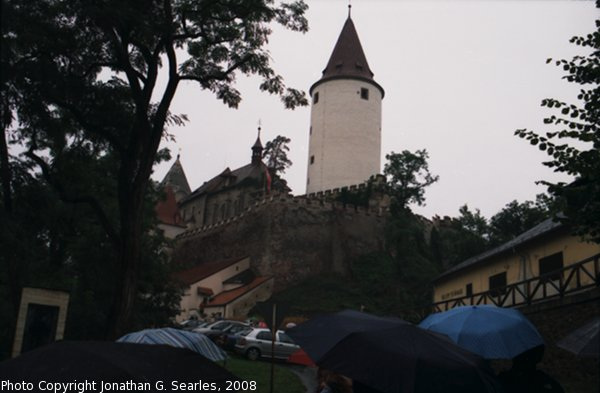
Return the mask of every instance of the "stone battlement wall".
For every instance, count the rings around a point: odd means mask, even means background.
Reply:
[[[216,224],[190,230],[178,236],[173,254],[173,262],[183,268],[199,264],[246,256],[250,257],[252,267],[261,275],[275,276],[274,286],[276,291],[315,275],[328,272],[347,274],[351,264],[358,256],[382,250],[384,245],[384,227],[386,214],[378,214],[362,207],[303,196],[273,195],[254,204],[238,215]]]
[[[312,209],[324,211],[341,210],[348,214],[376,215],[381,216],[386,215],[388,210],[386,204],[376,203],[372,204],[368,207],[360,206],[342,202],[335,200],[346,190],[351,192],[366,190],[368,186],[366,182],[361,184],[308,194],[296,196],[280,193],[269,195],[249,206],[245,210],[238,214],[213,224],[206,225],[188,230],[177,236],[178,240],[202,235],[208,232],[243,219],[250,213],[258,209],[269,209],[269,206],[274,203],[284,203],[293,206],[305,206]]]

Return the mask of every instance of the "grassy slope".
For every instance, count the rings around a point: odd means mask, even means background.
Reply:
[[[270,393],[270,380],[271,366],[268,361],[250,361],[232,354],[226,364],[226,368],[234,374],[247,381],[255,381],[257,390],[247,390],[256,393]],[[296,374],[286,368],[276,365],[275,370],[274,388],[273,393],[305,393],[304,386]]]

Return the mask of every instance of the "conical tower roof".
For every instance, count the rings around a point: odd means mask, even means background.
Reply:
[[[370,69],[354,24],[350,16],[348,16],[337,41],[326,67],[323,71],[321,79],[310,87],[310,94],[316,86],[325,81],[335,79],[357,79],[369,82],[374,85],[384,94],[383,88],[373,80],[373,73]]]
[[[176,160],[171,167],[168,172],[163,179],[161,183],[162,187],[169,185],[175,189],[183,192],[187,195],[191,193],[190,187],[186,177],[178,155]]]

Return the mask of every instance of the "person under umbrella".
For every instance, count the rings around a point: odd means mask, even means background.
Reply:
[[[351,333],[355,332],[406,324],[408,323],[398,318],[385,318],[372,315],[367,313],[351,310],[344,310],[336,313],[321,315],[304,322],[286,331],[286,332],[308,355],[316,364],[325,353],[341,340]]]
[[[501,373],[498,377],[504,388],[505,393],[564,393],[564,390],[558,382],[549,375],[541,370],[537,369],[536,365],[542,360],[544,351],[544,345],[539,345],[520,354],[513,359],[513,364],[511,369]]]
[[[480,393],[501,391],[499,383],[480,357],[458,347],[449,341],[425,331],[413,325],[407,324],[352,333],[332,347],[318,362],[320,366],[344,375],[359,383],[383,393]]]

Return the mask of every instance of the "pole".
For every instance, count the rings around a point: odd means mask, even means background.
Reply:
[[[273,303],[272,314],[272,321],[271,326],[272,336],[271,361],[271,365],[270,388],[270,393],[274,393],[274,359],[275,343],[277,327],[275,326],[276,324],[276,315],[277,305]]]

